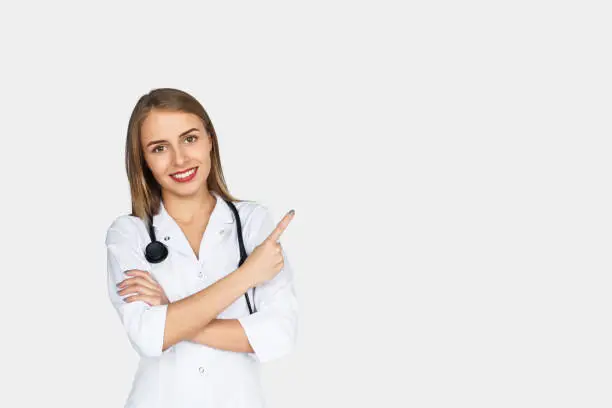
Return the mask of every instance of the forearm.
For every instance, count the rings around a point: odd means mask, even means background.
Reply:
[[[190,339],[200,330],[206,326],[231,304],[246,292],[251,287],[250,274],[241,267],[208,287],[192,295],[175,302],[168,304],[162,351],[183,340]]]
[[[252,353],[254,352],[250,344],[242,326],[237,319],[214,319],[207,325],[199,330],[187,340],[211,347],[224,350],[237,352]]]

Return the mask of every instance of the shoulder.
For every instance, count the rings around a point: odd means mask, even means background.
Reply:
[[[108,227],[106,233],[105,241],[107,245],[120,243],[122,242],[139,240],[144,232],[146,235],[146,224],[138,217],[124,214],[115,218]]]
[[[253,201],[242,201],[234,203],[238,211],[240,218],[244,237],[248,247],[252,248],[260,243],[274,228],[274,224],[272,219],[271,212],[267,206],[259,202]]]
[[[121,272],[134,269],[145,271],[151,271],[151,266],[147,261],[144,253],[147,243],[144,238],[148,236],[144,222],[139,217],[128,215],[120,215],[112,221],[107,230],[105,243],[108,252],[109,272],[117,283],[124,278]]]
[[[234,203],[238,211],[241,220],[244,225],[253,223],[253,221],[257,222],[269,216],[269,210],[266,206],[259,202],[253,201],[242,201]]]

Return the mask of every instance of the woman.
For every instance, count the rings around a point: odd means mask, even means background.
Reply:
[[[131,191],[132,214],[118,216],[108,228],[106,239],[108,258],[108,287],[110,299],[117,312],[131,344],[141,357],[125,407],[137,408],[224,407],[240,408],[265,406],[259,379],[259,363],[279,358],[293,351],[296,340],[298,310],[291,269],[278,239],[294,216],[293,209],[275,226],[266,207],[251,201],[238,201],[229,193],[223,177],[216,133],[207,113],[198,101],[183,91],[168,88],[154,90],[140,98],[130,116],[126,142],[126,168]],[[152,238],[164,244],[167,252],[161,262],[145,255]],[[240,226],[247,257],[242,264],[238,233]]]

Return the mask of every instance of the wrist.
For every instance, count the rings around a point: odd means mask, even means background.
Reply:
[[[241,266],[235,271],[237,274],[245,291],[256,285],[255,278],[254,280],[254,275],[250,266],[245,263]]]

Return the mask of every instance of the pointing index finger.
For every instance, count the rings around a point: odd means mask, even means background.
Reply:
[[[275,242],[279,240],[282,234],[285,230],[295,215],[295,210],[289,211],[277,225],[275,229],[271,233],[268,237],[268,240],[271,240]]]

